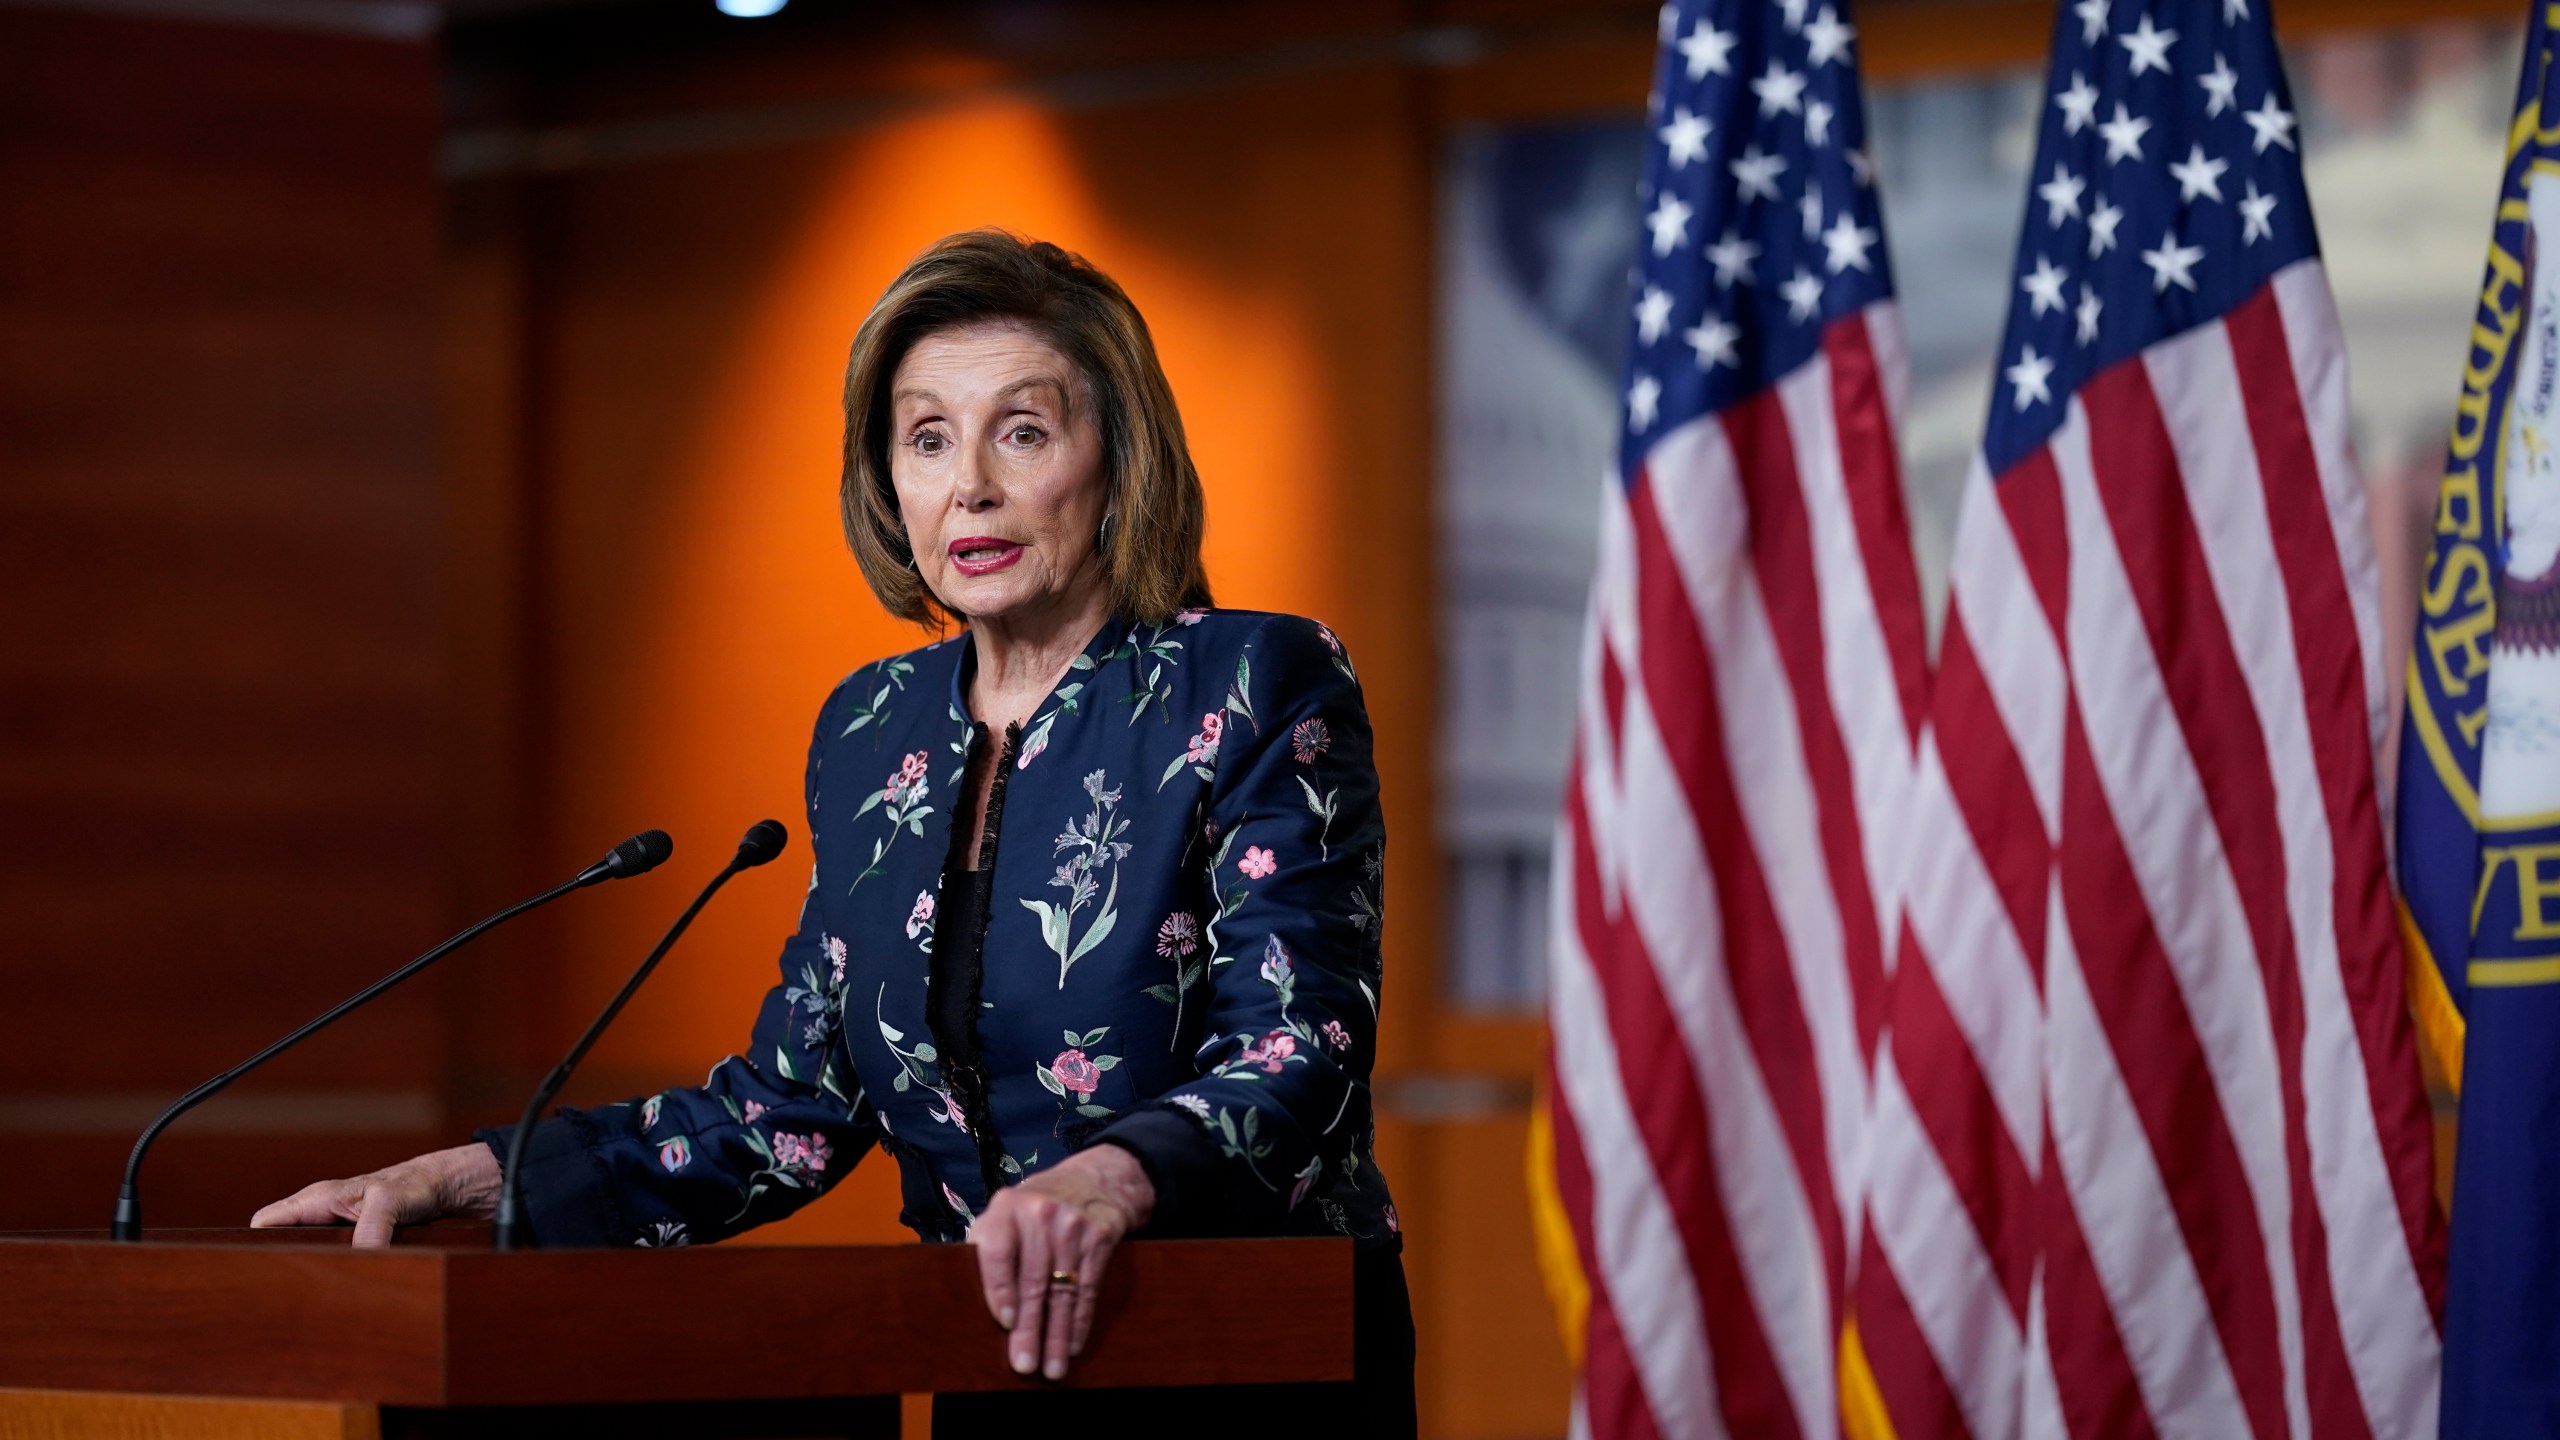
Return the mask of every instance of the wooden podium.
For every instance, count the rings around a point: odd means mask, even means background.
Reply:
[[[1046,1388],[1012,1373],[980,1295],[974,1253],[964,1246],[714,1247],[675,1250],[491,1252],[485,1229],[427,1227],[386,1251],[354,1252],[343,1230],[170,1232],[134,1245],[88,1236],[0,1236],[0,1440],[186,1435],[333,1436],[896,1436],[902,1393]],[[1111,1258],[1088,1347],[1064,1386],[1083,1387],[1344,1380],[1352,1373],[1351,1245],[1338,1239],[1127,1242]],[[1290,1324],[1255,1328],[1251,1344],[1206,1343],[1221,1307],[1239,1295]]]

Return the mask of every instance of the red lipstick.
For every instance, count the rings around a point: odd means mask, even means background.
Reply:
[[[951,542],[947,548],[947,554],[955,568],[965,575],[976,576],[991,574],[1009,567],[1021,557],[1024,547],[1018,543],[991,537],[965,537]]]

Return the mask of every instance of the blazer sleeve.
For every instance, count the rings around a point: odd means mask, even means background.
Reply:
[[[747,1051],[721,1059],[701,1085],[590,1109],[564,1108],[535,1128],[523,1164],[523,1214],[537,1242],[547,1247],[678,1245],[716,1240],[790,1213],[832,1186],[878,1141],[881,1131],[875,1108],[835,1060],[840,1022],[843,942],[825,934],[814,873],[796,932],[782,947],[780,979],[761,1002]],[[832,704],[821,712],[805,782],[813,815],[821,742]],[[504,1165],[510,1130],[479,1131]]]
[[[1369,723],[1354,669],[1329,629],[1295,616],[1267,619],[1240,654],[1199,847],[1215,909],[1204,936],[1210,947],[1208,1037],[1195,1059],[1200,1077],[1129,1113],[1094,1138],[1132,1150],[1159,1184],[1157,1231],[1194,1229],[1214,1214],[1217,1227],[1265,1231],[1354,1169],[1353,1141],[1371,1126],[1370,1079],[1378,1030],[1384,834]]]

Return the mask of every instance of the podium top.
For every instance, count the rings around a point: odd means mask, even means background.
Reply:
[[[731,1400],[1047,1388],[1053,1383],[1014,1375],[980,1293],[976,1257],[967,1246],[923,1244],[496,1253],[468,1231],[428,1230],[388,1250],[353,1251],[339,1231],[168,1232],[138,1245],[48,1234],[0,1237],[0,1387],[323,1400],[407,1406],[509,1405]],[[1130,1241],[1116,1249],[1101,1286],[1090,1343],[1064,1386],[1080,1387],[1344,1380],[1352,1376],[1352,1249],[1345,1239]],[[1240,1298],[1291,1323],[1257,1328],[1251,1345],[1202,1343],[1203,1326]]]

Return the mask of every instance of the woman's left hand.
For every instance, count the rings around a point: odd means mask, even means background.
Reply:
[[[998,1323],[1009,1330],[1009,1360],[1015,1372],[1063,1379],[1071,1358],[1082,1352],[1090,1328],[1100,1276],[1116,1243],[1151,1218],[1155,1199],[1152,1183],[1133,1155],[1115,1145],[1098,1143],[997,1194],[971,1228],[970,1241],[977,1249],[986,1303]]]

